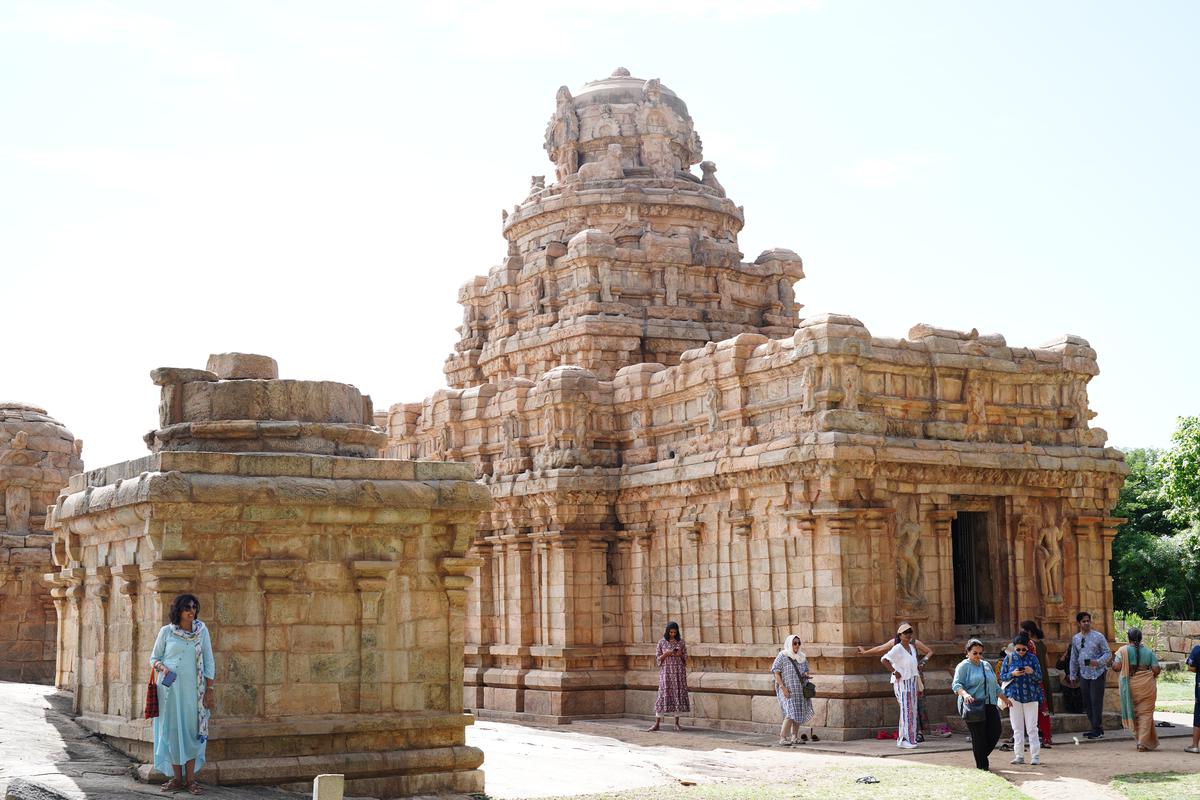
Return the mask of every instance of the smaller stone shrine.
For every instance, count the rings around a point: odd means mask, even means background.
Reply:
[[[60,623],[56,685],[74,690],[79,722],[134,758],[151,761],[152,725],[142,718],[150,648],[176,594],[193,592],[212,635],[217,665],[216,704],[201,782],[306,786],[319,773],[344,773],[347,793],[380,797],[483,790],[482,752],[466,745],[462,694],[466,573],[476,563],[464,557],[481,511],[491,506],[487,489],[473,482],[471,466],[374,458],[385,437],[374,424],[371,400],[349,384],[279,379],[274,359],[240,354],[211,356],[207,370],[161,368],[150,373],[161,392],[159,427],[146,436],[152,455],[73,476],[49,514],[56,571],[49,575]]]
[[[39,407],[0,401],[0,680],[39,683],[53,683],[55,658],[55,616],[49,589],[40,578],[51,565],[50,545],[53,538],[44,532],[45,512],[71,474],[82,471],[81,443],[68,430]]]

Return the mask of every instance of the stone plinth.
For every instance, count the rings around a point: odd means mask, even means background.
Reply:
[[[40,579],[51,565],[50,546],[53,538],[44,531],[46,509],[54,500],[71,475],[82,470],[81,452],[82,442],[75,440],[70,431],[39,408],[24,404],[0,402],[0,680],[40,683],[53,683],[56,623],[49,587]]]
[[[680,622],[687,642],[695,721],[725,728],[774,729],[781,718],[767,670],[787,633],[799,634],[818,677],[815,725],[832,739],[868,735],[897,718],[896,704],[877,658],[856,656],[856,646],[882,643],[907,619],[940,659],[928,676],[932,717],[949,712],[948,672],[971,635],[998,646],[1028,617],[1040,620],[1050,639],[1052,664],[1081,607],[1112,632],[1111,543],[1119,521],[1109,517],[1126,472],[1120,455],[1090,423],[1087,384],[1098,372],[1095,352],[1083,338],[1066,335],[1036,348],[1010,346],[1002,336],[916,325],[904,339],[877,337],[849,315],[800,319],[792,284],[805,276],[798,255],[776,248],[745,264],[735,244],[744,219],[702,157],[686,104],[656,81],[637,81],[621,70],[575,94],[562,88],[545,140],[558,180],[549,186],[536,175],[529,197],[504,216],[505,262],[460,289],[464,334],[445,365],[451,388],[389,410],[387,455],[398,457],[469,460],[496,500],[470,548],[482,561],[468,599],[466,682],[469,707],[548,721],[600,714],[651,714],[657,677],[652,653],[668,619]]]
[[[163,392],[164,426],[147,438],[160,450],[144,458],[75,475],[51,512],[57,571],[50,576],[63,621],[59,663],[59,685],[74,689],[82,723],[137,759],[151,761],[152,732],[142,715],[150,647],[174,596],[185,591],[197,594],[215,646],[217,705],[201,781],[307,786],[318,773],[344,773],[349,794],[381,796],[482,789],[481,751],[465,746],[462,690],[465,593],[473,561],[465,557],[480,511],[490,505],[487,489],[471,481],[470,466],[323,454],[363,442],[377,448],[381,433],[372,427],[369,404],[350,386],[256,378],[226,380],[205,371],[155,370]],[[219,452],[217,446],[238,447],[247,441],[288,452]],[[214,417],[236,421],[237,428],[208,428]],[[281,433],[289,423],[298,434]]]

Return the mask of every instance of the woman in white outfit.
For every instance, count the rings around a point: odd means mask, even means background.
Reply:
[[[899,705],[899,724],[897,747],[909,749],[918,747],[918,678],[919,674],[917,650],[913,643],[913,629],[909,623],[903,621],[897,631],[899,641],[880,660],[891,674],[891,683]]]

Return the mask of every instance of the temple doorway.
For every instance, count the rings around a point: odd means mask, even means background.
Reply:
[[[988,512],[960,511],[952,521],[952,550],[954,581],[955,625],[985,625],[995,623],[994,595],[988,532],[989,528]]]

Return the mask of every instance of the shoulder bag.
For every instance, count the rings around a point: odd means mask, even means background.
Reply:
[[[816,690],[815,686],[810,679],[803,678],[794,659],[788,658],[789,662],[796,673],[797,678],[801,681],[801,690],[802,696],[806,699],[811,699],[816,696]]]
[[[155,672],[152,667],[146,691],[144,711],[144,718],[149,719],[159,717],[158,696],[155,678]]]
[[[970,703],[963,701],[961,711],[961,716],[964,722],[969,724],[974,723],[984,722],[986,718],[986,698],[980,698],[976,697],[974,701]],[[981,675],[983,680],[984,692],[987,692],[986,683],[986,673],[983,672],[981,667]]]

